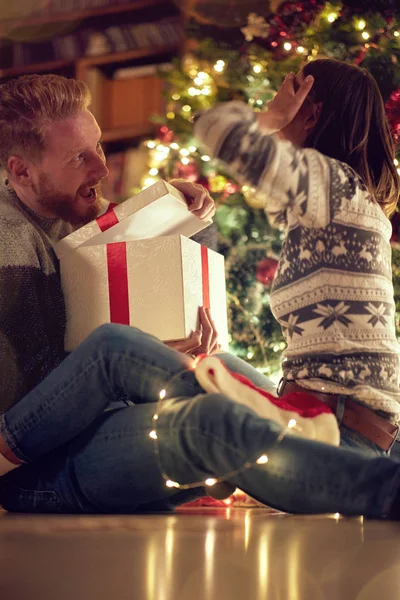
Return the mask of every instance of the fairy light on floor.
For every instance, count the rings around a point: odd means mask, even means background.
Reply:
[[[160,441],[155,427],[159,421],[162,410],[162,403],[167,397],[167,389],[163,387],[158,394],[158,400],[156,410],[152,418],[154,428],[150,431],[149,436],[154,442],[154,446],[158,464],[161,474],[165,482],[166,487],[184,490],[205,486],[212,487],[219,483],[226,481],[250,468],[265,466],[269,463],[269,458],[267,453],[260,454],[257,459],[245,462],[244,464],[236,469],[218,477],[210,475],[203,480],[188,484],[182,484],[170,478],[163,468],[159,445]],[[271,445],[270,451],[276,448],[282,441],[285,437],[293,431],[302,431],[293,417]],[[201,358],[195,358],[189,367],[175,374],[170,380],[167,387],[172,385],[174,381],[180,378],[185,374],[195,369],[200,359]],[[227,498],[224,502],[228,505],[232,502]],[[172,393],[170,398],[174,398],[177,395]]]

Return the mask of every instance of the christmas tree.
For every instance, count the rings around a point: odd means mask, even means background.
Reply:
[[[280,330],[270,311],[269,290],[275,271],[282,242],[282,233],[269,227],[254,191],[247,187],[240,188],[230,175],[198,150],[193,139],[193,115],[215,103],[235,99],[244,100],[256,110],[263,110],[289,71],[298,71],[306,61],[322,56],[342,60],[365,67],[375,76],[386,104],[387,112],[395,140],[400,136],[400,6],[397,0],[347,0],[343,2],[316,0],[302,0],[271,4],[258,1],[249,2],[216,0],[212,3],[192,0],[183,7],[188,13],[187,51],[169,70],[161,74],[166,83],[167,114],[161,119],[158,139],[146,141],[149,150],[149,173],[144,177],[143,186],[150,185],[157,178],[183,177],[200,183],[210,190],[217,203],[216,221],[219,233],[219,249],[226,257],[229,323],[231,335],[231,350],[270,376],[278,373],[281,352],[285,346]],[[400,218],[394,218],[394,279],[397,308],[400,312],[400,253],[396,245]]]

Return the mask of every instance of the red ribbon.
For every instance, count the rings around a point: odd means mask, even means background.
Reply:
[[[130,325],[129,300],[126,245],[125,241],[107,244],[107,264],[109,293],[110,321],[114,323]],[[115,204],[110,204],[106,213],[97,218],[97,223],[101,231],[104,232],[119,222],[114,210]]]
[[[202,273],[202,280],[203,302],[203,308],[210,308],[210,300],[209,277],[209,271],[208,252],[208,248],[201,245],[201,251]]]

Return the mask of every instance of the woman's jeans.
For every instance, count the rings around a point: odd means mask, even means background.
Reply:
[[[32,392],[0,418],[0,431],[12,451],[21,459],[29,463],[0,478],[0,502],[9,511],[109,513],[166,510],[205,494],[204,481],[210,477],[221,477],[268,505],[291,513],[316,513],[335,512],[382,517],[389,511],[400,484],[400,464],[386,457],[333,447],[289,434],[280,439],[282,430],[276,423],[260,418],[251,410],[222,395],[203,393],[190,367],[191,359],[168,348],[156,339],[130,327],[106,325],[95,332]],[[237,359],[224,355],[224,360],[232,370],[239,370],[250,377],[257,385],[272,386],[265,378]],[[197,487],[182,490],[168,487],[162,473],[171,480],[183,485],[200,483]],[[256,464],[261,455],[268,455],[267,464]],[[166,389],[166,399],[157,404],[162,389]],[[149,435],[154,429],[158,440]]]

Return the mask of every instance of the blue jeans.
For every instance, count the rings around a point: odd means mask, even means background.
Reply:
[[[204,393],[188,366],[190,362],[187,357],[168,348],[157,340],[133,328],[107,325],[97,330],[44,381],[18,404],[0,417],[0,430],[11,450],[20,458],[30,462],[0,479],[0,502],[9,511],[42,512],[128,513],[138,511],[166,510],[205,494],[204,486],[182,491],[167,487],[160,469],[172,480],[184,484],[191,484],[238,471],[226,480],[259,500],[286,512],[303,513],[337,512],[381,517],[389,511],[400,484],[400,464],[384,456],[370,456],[351,450],[339,449],[290,434],[277,444],[282,429],[274,422],[260,418],[251,410],[222,395]],[[159,393],[162,388],[167,389],[167,399],[163,401],[157,423],[158,455],[155,451],[155,441],[150,436]],[[269,385],[261,375],[254,371],[251,378],[258,384]],[[260,466],[254,461],[263,454],[268,454],[268,463]],[[225,357],[235,371],[234,357]],[[237,362],[242,373],[249,367]],[[249,461],[252,467],[240,470]]]

